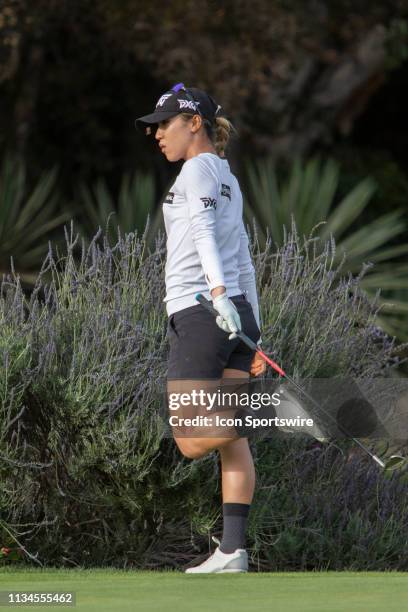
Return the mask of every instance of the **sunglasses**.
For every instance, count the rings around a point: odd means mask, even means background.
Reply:
[[[187,89],[183,83],[178,83],[169,90],[177,94],[180,90],[184,93],[186,97],[193,105],[197,112],[202,118],[204,124],[211,125],[210,121],[204,117],[199,107],[199,104],[194,99],[190,92]],[[152,129],[150,126],[145,128],[146,135],[150,135],[152,133]],[[157,125],[156,128],[157,130]]]
[[[187,98],[193,105],[196,109],[198,114],[200,115],[202,119],[205,124],[211,125],[211,123],[208,119],[204,118],[204,117],[199,107],[199,103],[193,99],[193,97],[187,89],[184,84],[185,83],[178,83],[172,87],[170,91],[177,93],[180,91],[184,91],[183,92]]]

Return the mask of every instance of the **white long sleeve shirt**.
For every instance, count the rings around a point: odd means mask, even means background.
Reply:
[[[194,296],[199,292],[212,301],[210,290],[221,285],[225,286],[228,297],[244,293],[251,304],[258,327],[260,327],[259,310],[254,269],[249,251],[248,238],[243,221],[243,200],[238,181],[231,171],[227,160],[211,153],[201,153],[183,163],[182,168],[163,203],[163,213],[167,239],[167,255],[165,271],[166,295],[164,299],[168,316],[182,309],[198,304]]]

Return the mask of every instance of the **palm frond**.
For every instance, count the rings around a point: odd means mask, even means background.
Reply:
[[[28,279],[32,277],[32,270],[39,266],[48,249],[48,240],[39,243],[40,238],[48,237],[50,232],[61,225],[71,217],[70,212],[66,211],[54,216],[60,202],[60,198],[56,190],[56,182],[58,171],[56,167],[42,174],[31,192],[27,194],[25,165],[21,159],[9,154],[4,157],[0,174],[0,270],[9,272],[11,256],[15,267],[22,279]]]
[[[293,160],[288,176],[278,181],[276,164],[269,158],[246,162],[246,186],[244,200],[246,219],[256,219],[258,238],[262,246],[266,243],[268,234],[272,237],[276,249],[283,244],[287,233],[295,228],[300,236],[309,236],[313,230],[321,248],[330,237],[334,240],[336,247],[334,263],[336,267],[342,260],[341,275],[351,273],[357,275],[366,263],[374,264],[361,279],[361,285],[371,296],[379,289],[398,291],[407,287],[407,272],[397,259],[408,252],[408,244],[394,245],[408,227],[402,210],[395,210],[354,229],[356,223],[369,204],[377,189],[377,183],[370,177],[361,180],[337,203],[340,178],[340,165],[331,158],[323,163],[318,156],[304,162],[298,157]],[[396,301],[393,308],[385,309],[382,321],[389,321],[388,329],[396,329],[404,324],[408,331],[408,319],[404,298]],[[404,318],[406,323],[392,319],[396,313]]]
[[[105,228],[110,215],[114,215],[113,227],[107,228],[107,235],[111,241],[117,241],[117,226],[123,234],[137,231],[141,236],[147,228],[149,236],[148,243],[153,239],[153,229],[151,222],[151,216],[153,220],[153,226],[157,229],[158,221],[157,217],[162,213],[156,206],[156,200],[153,176],[136,171],[133,176],[124,173],[117,196],[112,195],[104,179],[98,179],[92,189],[81,183],[78,194],[78,198],[83,208],[86,212],[86,217],[83,228],[89,240],[98,227]]]

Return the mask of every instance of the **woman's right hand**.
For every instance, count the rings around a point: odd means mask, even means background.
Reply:
[[[250,369],[250,373],[251,375],[256,377],[261,375],[265,373],[266,371],[266,363],[263,358],[258,354],[260,353],[255,352],[254,356],[251,363]]]
[[[229,338],[230,340],[236,338],[237,336],[236,332],[242,330],[242,326],[239,314],[234,303],[230,300],[225,292],[213,299],[213,307],[220,314],[216,318],[216,322],[219,327],[228,333],[230,333]]]

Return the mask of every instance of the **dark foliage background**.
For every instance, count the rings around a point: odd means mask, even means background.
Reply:
[[[163,183],[174,170],[133,129],[133,119],[151,109],[158,96],[177,80],[207,89],[219,100],[228,116],[235,121],[241,136],[230,154],[238,166],[242,152],[289,157],[295,152],[310,153],[315,147],[335,150],[343,140],[351,149],[368,147],[391,152],[405,172],[407,157],[404,135],[406,123],[407,45],[407,0],[377,2],[340,0],[328,1],[273,0],[175,1],[170,3],[102,0],[93,1],[3,0],[0,16],[0,149],[14,148],[29,160],[30,172],[34,174],[59,162],[65,191],[70,192],[73,181],[105,175],[116,185],[125,169],[153,167]]]

